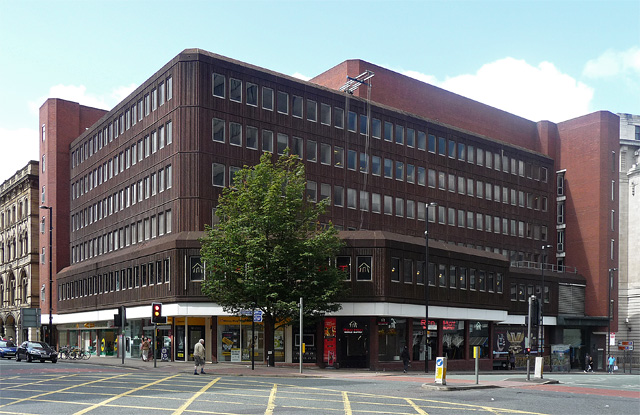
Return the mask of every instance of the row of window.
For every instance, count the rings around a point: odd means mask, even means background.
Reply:
[[[97,275],[58,285],[58,300],[61,301],[113,292],[123,291],[129,289],[151,286],[166,283],[170,283],[171,275],[170,257],[165,259],[138,265],[117,271],[112,271],[101,275]]]
[[[450,158],[500,171],[546,183],[548,179],[548,168],[511,158],[501,153],[479,148],[439,136],[378,119],[371,118],[371,136],[376,138]],[[332,108],[328,104],[320,103],[320,113],[318,117],[318,102],[295,95],[290,96],[287,92],[279,91],[263,86],[261,103],[264,110],[273,111],[275,98],[275,108],[279,114],[289,115],[291,108],[291,115],[295,118],[304,118],[308,121],[330,126],[332,114],[335,128],[344,129],[344,109],[337,107]],[[246,81],[244,89],[242,80],[230,77],[228,93],[230,101],[243,103],[243,89],[245,93],[245,101],[247,105],[257,107],[259,102],[258,85]],[[359,126],[359,133],[366,136],[369,132],[368,116],[347,111],[347,129],[357,134]],[[226,99],[226,76],[213,72],[213,97]],[[233,137],[237,145],[242,145],[241,135]]]
[[[10,206],[6,207],[5,211],[0,212],[0,229],[11,226],[16,223],[27,217],[27,209],[29,205],[27,197],[26,196],[23,200],[17,201]]]
[[[87,138],[76,150],[72,152],[72,168],[76,167],[105,147],[115,139],[151,113],[171,99],[173,95],[172,75],[165,78],[167,79],[162,80],[140,99],[132,101],[132,105],[115,117],[110,121],[92,137]],[[42,141],[45,141],[45,127],[43,124],[42,129]]]
[[[18,286],[15,276],[12,276],[7,283],[7,287],[5,290],[5,285],[0,277],[0,308],[7,307],[18,306],[21,304],[28,304],[31,300],[29,279],[23,278]]]
[[[132,221],[131,225],[127,225],[114,230],[92,239],[72,246],[71,253],[71,262],[76,263],[134,245],[168,234],[172,232],[172,211],[169,209],[162,212],[136,221]],[[43,259],[45,250],[43,247]]]
[[[478,291],[485,291],[503,294],[504,277],[502,273],[455,265],[438,264],[429,262],[429,270],[428,285],[444,288]],[[406,258],[392,257],[387,277],[393,282],[424,285],[425,262]],[[356,281],[373,281],[373,271],[372,256],[356,256]],[[352,256],[337,256],[335,265],[344,272],[346,281],[353,279]]]
[[[72,185],[71,198],[74,200],[104,183],[133,166],[160,150],[173,143],[172,125],[172,121],[168,121],[165,125],[160,126],[155,130],[127,148],[75,181]]]
[[[307,199],[313,202],[328,199],[330,204],[336,207],[344,207],[363,211],[425,221],[425,203],[418,201],[350,188],[345,188],[341,186],[323,183],[307,180]],[[440,224],[496,233],[524,238],[546,241],[548,237],[548,226],[513,219],[447,207],[441,205],[436,209],[429,209],[429,220]],[[214,186],[225,186],[226,165],[214,163],[212,167]],[[241,168],[232,166],[229,169],[229,184],[233,185],[233,175]]]
[[[120,190],[87,208],[82,209],[76,213],[71,215],[72,231],[76,231],[125,209],[164,191],[172,188],[172,164],[167,166],[137,181],[134,180],[130,186],[126,186]],[[41,223],[41,232],[44,233],[44,216]]]
[[[530,284],[524,284],[510,283],[510,297],[511,301],[515,301],[526,302],[530,297],[534,295],[534,285]],[[544,288],[544,303],[549,303],[550,299],[550,295],[549,286],[545,285]],[[535,294],[539,299],[540,295],[540,285],[535,285]]]
[[[357,171],[413,184],[435,188],[451,192],[495,201],[545,212],[548,210],[548,197],[520,191],[487,182],[449,173],[428,169],[428,176],[425,167],[355,151],[356,150],[346,150],[346,166],[348,170]],[[318,142],[280,133],[275,134],[269,130],[262,130],[261,151],[266,152],[274,152],[274,138],[276,139],[275,152],[280,155],[288,149],[303,160],[310,162],[319,162],[324,165],[332,165],[342,169],[345,165],[345,151],[343,147]],[[242,124],[229,121],[229,144],[242,147]],[[226,123],[223,119],[213,118],[213,141],[224,143]],[[258,150],[258,128],[247,125],[246,130],[247,139],[246,148]],[[224,177],[214,173],[214,186],[225,186]]]
[[[17,259],[26,255],[29,253],[29,232],[25,230],[17,232],[19,234],[10,233],[6,235],[6,239],[0,240],[0,264]]]

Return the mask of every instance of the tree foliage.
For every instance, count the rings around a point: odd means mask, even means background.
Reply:
[[[304,314],[308,316],[340,309],[339,301],[345,290],[343,273],[329,264],[343,245],[332,225],[323,228],[317,221],[327,205],[323,202],[315,203],[307,201],[305,168],[297,157],[286,154],[273,163],[271,154],[264,153],[258,165],[241,169],[235,173],[232,186],[224,189],[216,209],[219,222],[212,228],[207,227],[207,236],[203,238],[201,251],[207,272],[202,291],[227,312],[236,313],[243,309],[261,309],[266,322],[273,329],[295,319],[299,312],[298,305],[300,297],[304,298]]]

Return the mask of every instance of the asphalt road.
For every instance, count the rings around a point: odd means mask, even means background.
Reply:
[[[508,387],[443,391],[425,387],[425,377],[418,374],[382,376],[343,372],[349,376],[337,376],[334,371],[331,376],[287,377],[206,374],[194,376],[189,365],[170,371],[99,365],[88,363],[61,362],[57,364],[0,361],[0,414],[145,414],[402,414],[599,414],[636,414],[640,412],[640,376],[633,375],[581,374],[563,375],[559,385],[551,385],[505,382]],[[471,382],[474,376],[467,374],[455,376],[460,380]],[[482,375],[486,378],[506,375],[502,373]],[[207,367],[216,373],[216,366]]]

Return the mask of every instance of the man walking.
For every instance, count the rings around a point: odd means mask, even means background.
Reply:
[[[410,357],[409,353],[408,348],[407,346],[404,346],[400,356],[403,362],[404,368],[404,374],[405,372],[406,374],[410,364]]]
[[[615,363],[616,359],[611,355],[609,355],[607,362],[607,369],[609,374],[612,374],[614,371]]]
[[[204,340],[200,339],[198,343],[194,347],[194,355],[195,367],[194,374],[199,376],[198,370],[198,366],[201,366],[200,373],[205,374],[204,370],[205,360],[205,355]]]

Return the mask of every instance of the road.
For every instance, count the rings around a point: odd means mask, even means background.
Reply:
[[[171,369],[109,366],[83,362],[33,363],[2,361],[0,365],[0,414],[106,414],[267,414],[427,414],[431,415],[446,414],[637,414],[640,407],[640,377],[636,375],[577,374],[561,376],[561,384],[547,385],[501,380],[503,387],[482,389],[476,388],[449,391],[437,390],[425,385],[426,378],[423,373],[379,375],[374,373],[332,371],[326,376],[294,377],[295,372],[282,376],[248,376],[251,372],[240,374],[209,374],[193,376],[191,364]],[[473,384],[474,376],[467,374],[455,375],[457,385]],[[504,374],[485,374],[482,378],[506,379]],[[208,365],[212,372],[223,372],[220,365]],[[433,383],[431,374],[428,385]]]

